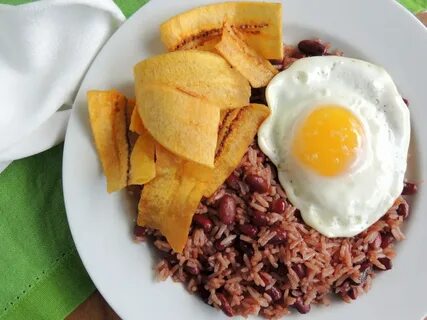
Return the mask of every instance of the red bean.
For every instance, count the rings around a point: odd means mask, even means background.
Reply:
[[[265,291],[272,299],[274,302],[279,301],[282,297],[282,293],[276,286],[272,286],[271,288]]]
[[[193,222],[197,225],[201,227],[202,227],[205,232],[205,233],[209,233],[212,230],[213,224],[212,220],[210,218],[203,214],[195,214],[193,218]]]
[[[147,229],[144,227],[140,227],[142,226],[135,225],[134,228],[134,236],[138,239],[143,239],[146,233]]]
[[[372,264],[368,261],[363,262],[360,266],[359,270],[361,271],[359,272],[363,272],[371,268],[372,268]]]
[[[299,313],[304,314],[308,313],[310,310],[310,305],[306,305],[303,303],[301,298],[297,298],[296,302],[291,306],[295,307],[298,311]]]
[[[278,199],[273,200],[271,204],[270,208],[272,212],[275,212],[280,214],[285,212],[286,207],[286,203],[282,198],[278,198]]]
[[[188,273],[192,275],[197,276],[200,272],[199,268],[196,266],[191,266],[187,264],[186,264],[184,268],[184,270]]]
[[[382,257],[384,258],[378,258],[378,261],[382,264],[384,265],[385,269],[382,269],[377,267],[377,269],[384,271],[386,270],[390,270],[392,267],[392,263],[390,259],[386,257]]]
[[[304,55],[302,52],[295,50],[291,55],[290,57],[293,58],[300,59],[305,57],[305,53]]]
[[[405,182],[404,185],[403,192],[402,190],[402,195],[415,195],[413,194],[417,193],[417,185],[413,183]]]
[[[244,225],[239,225],[239,230],[245,235],[251,238],[255,238],[258,232],[258,229],[254,226],[250,224],[242,224]]]
[[[281,244],[285,243],[287,238],[287,234],[285,230],[278,226],[275,226],[271,228],[271,232],[272,231],[276,232],[276,235],[268,242],[271,244]]]
[[[397,211],[397,213],[398,215],[403,217],[403,219],[407,219],[409,215],[409,207],[406,203],[402,203],[398,206]]]
[[[252,192],[265,193],[269,190],[269,187],[267,181],[262,177],[258,175],[250,174],[251,175],[246,176],[245,182],[247,183]]]
[[[292,266],[293,271],[297,274],[300,279],[304,278],[306,275],[306,268],[304,264],[297,264]]]
[[[225,296],[221,293],[218,293],[216,294],[218,298],[221,303],[221,305],[220,307],[225,314],[230,317],[231,317],[235,314],[234,313],[230,305]]]
[[[239,188],[239,179],[233,172],[226,180],[226,184],[231,188],[235,190],[238,190]]]
[[[321,56],[326,54],[326,50],[327,50],[326,46],[319,41],[317,40],[301,40],[298,45],[298,49],[303,53],[309,56]]]
[[[383,248],[383,249],[387,247],[395,241],[393,240],[395,240],[393,235],[389,233],[388,233],[382,236],[382,238],[381,248]]]
[[[350,289],[347,293],[347,294],[352,300],[356,300],[357,296],[357,292],[355,288],[350,288]]]
[[[234,221],[236,210],[236,204],[235,199],[231,196],[226,194],[220,199],[219,206],[219,217],[222,222],[227,225],[231,225]]]
[[[259,227],[268,225],[268,219],[265,213],[261,212],[262,211],[255,210],[252,215],[251,220],[254,225]]]

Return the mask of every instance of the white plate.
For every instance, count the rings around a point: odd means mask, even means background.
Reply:
[[[211,0],[152,0],[128,20],[108,42],[95,60],[84,80],[76,100],[66,138],[63,167],[64,193],[69,223],[78,251],[93,281],[104,297],[123,319],[213,319],[226,318],[221,312],[207,306],[194,296],[187,293],[182,285],[170,282],[156,282],[154,278],[152,253],[148,246],[134,243],[131,234],[134,216],[130,202],[126,198],[125,193],[107,194],[105,182],[92,140],[88,121],[86,93],[89,89],[102,89],[117,88],[129,96],[133,95],[132,67],[137,61],[163,51],[159,38],[159,26],[161,22],[178,13],[198,5],[215,2]],[[415,148],[411,162],[415,177],[423,177],[426,170],[427,131],[426,118],[427,91],[425,78],[427,74],[427,33],[423,26],[408,12],[392,0],[345,0],[284,0],[284,33],[286,42],[290,43],[306,38],[319,37],[330,42],[344,51],[346,55],[365,59],[384,66],[393,76],[403,95],[409,99],[412,116]],[[313,307],[309,317],[311,320],[374,319],[403,320],[418,320],[427,314],[427,303],[425,291],[427,284],[427,253],[424,246],[427,242],[427,214],[419,208],[427,208],[427,199],[423,188],[418,195],[411,217],[405,231],[408,239],[399,245],[393,269],[378,276],[371,291],[352,304],[337,302],[328,307]]]

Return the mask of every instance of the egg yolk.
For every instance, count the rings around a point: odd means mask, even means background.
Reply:
[[[362,125],[358,118],[350,111],[342,106],[334,105],[321,105],[312,111],[295,130],[293,139],[292,152],[295,158],[301,163],[314,171],[320,175],[329,177],[339,175],[346,171],[357,159],[362,143],[364,134]]]

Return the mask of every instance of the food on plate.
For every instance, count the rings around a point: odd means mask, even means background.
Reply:
[[[239,108],[248,104],[250,95],[250,86],[247,80],[238,72],[231,67],[220,55],[209,52],[193,50],[187,50],[163,54],[149,58],[138,63],[134,68],[136,97],[139,91],[145,84],[161,84],[170,86],[193,96],[208,100],[217,105],[222,109]]]
[[[132,107],[131,118],[129,128],[129,130],[140,135],[144,132],[144,127],[140,116],[138,112],[138,108],[136,108]]]
[[[225,118],[222,125],[219,130],[219,137],[221,138],[218,142],[215,159],[215,168],[208,180],[204,195],[207,197],[211,196],[233,171],[237,167],[256,134],[259,127],[270,114],[268,107],[258,104],[250,104],[249,106],[236,110],[231,110]]]
[[[214,166],[215,151],[217,140],[218,127],[220,116],[220,108],[206,99],[195,96],[186,92],[169,86],[152,84],[143,86],[138,90],[136,99],[138,111],[143,121],[145,127],[157,142],[170,151],[186,159],[212,167]]]
[[[160,279],[172,278],[176,281],[183,282],[190,292],[197,294],[203,301],[220,309],[228,316],[259,314],[267,318],[277,318],[290,312],[308,313],[314,304],[329,304],[331,296],[337,295],[347,302],[357,299],[361,294],[369,289],[376,272],[391,270],[395,243],[405,238],[400,228],[409,215],[409,206],[404,197],[398,195],[377,221],[356,235],[349,237],[327,237],[304,222],[300,210],[287,195],[279,180],[281,165],[277,166],[258,146],[257,141],[261,140],[262,130],[258,130],[258,137],[248,148],[240,163],[223,183],[209,196],[202,198],[192,222],[186,246],[182,253],[176,253],[160,232],[152,229],[140,230],[140,234],[150,238],[164,257],[156,266]],[[354,127],[341,137],[341,143],[355,146],[354,150],[344,150],[346,159],[364,147],[365,139],[351,139],[360,134],[365,134],[365,119],[360,119],[347,109],[343,110],[346,101],[335,99],[355,96],[343,88],[342,94],[335,93],[329,101],[318,100],[315,89],[312,97],[307,100],[313,107],[331,104],[330,110],[339,124],[346,123]],[[292,64],[317,52],[303,52],[297,47],[286,46],[284,60],[276,66],[292,73]],[[376,84],[388,88],[381,100],[402,107],[396,96],[389,94],[392,87],[387,76],[382,75]],[[223,140],[225,130],[237,115],[237,109],[221,113],[221,125],[219,131],[219,141]],[[406,118],[405,114],[392,125],[403,130],[396,130],[393,134],[401,134],[402,149],[399,156],[405,157]],[[297,74],[279,88],[294,88],[285,93],[296,95],[294,109],[306,100],[295,92],[294,85],[303,74]],[[270,142],[277,142],[280,147],[280,136],[291,139],[292,135],[280,135],[283,131],[279,124],[275,129]],[[305,112],[300,120],[309,130],[316,115]],[[265,101],[262,88],[253,91],[252,101]],[[325,47],[324,55],[341,54],[338,52],[330,52],[328,44],[315,40],[310,40],[310,44],[316,42]],[[361,81],[362,68],[356,68],[359,73],[344,79],[348,81]],[[360,90],[370,96],[373,87],[360,85]],[[282,90],[272,93],[267,88],[267,94],[282,99]],[[403,195],[411,193],[412,184],[405,183]],[[266,127],[270,121],[276,121],[273,108],[272,114],[261,127]],[[344,192],[348,186],[331,189],[331,192]],[[375,187],[379,180],[363,186],[367,188]],[[312,89],[306,88],[300,91],[310,95]],[[325,129],[328,124],[335,125],[334,121],[319,125]],[[377,110],[369,110],[364,116],[368,117]],[[348,84],[343,79],[338,89]],[[343,170],[331,163],[333,170]],[[329,90],[338,87],[331,82]],[[304,185],[304,193],[311,185]],[[326,191],[319,187],[319,195]],[[292,106],[287,106],[288,112],[292,112]],[[379,139],[376,135],[368,135],[372,138]],[[342,103],[337,109],[335,103]],[[323,68],[318,68],[320,75]],[[275,78],[270,85],[274,86]]]
[[[192,218],[203,195],[210,195],[221,185],[238,164],[246,151],[248,146],[253,140],[259,127],[269,114],[269,110],[266,106],[253,104],[243,108],[230,110],[230,113],[235,113],[233,120],[221,126],[220,132],[225,131],[218,143],[215,159],[215,168],[212,169],[176,156],[159,145],[156,148],[156,178],[144,186],[138,210],[138,225],[159,229],[175,252],[182,252],[186,243]]]
[[[228,130],[232,122],[240,111],[238,109],[235,109],[231,110],[222,110],[220,114],[220,124],[218,132],[218,140],[219,142],[223,140],[225,136],[228,132]]]
[[[395,243],[406,238],[400,229],[410,212],[405,196],[416,193],[416,185],[404,181],[410,134],[409,110],[391,78],[382,68],[364,61],[341,57],[342,53],[318,39],[305,39],[296,46],[282,45],[281,5],[272,3],[230,2],[193,9],[168,20],[161,27],[162,40],[170,52],[143,60],[134,67],[136,104],[116,91],[92,91],[88,93],[89,113],[96,145],[107,180],[109,192],[129,185],[140,185],[136,233],[138,239],[149,239],[161,253],[156,269],[159,279],[171,278],[185,284],[188,290],[229,316],[260,314],[267,318],[276,318],[294,311],[305,314],[316,304],[329,304],[330,296],[337,295],[349,303],[369,289],[376,272],[391,269]]]
[[[237,31],[227,23],[226,23],[223,30],[221,41],[216,44],[215,49],[237,70],[249,81],[252,87],[256,88],[265,87],[278,72],[278,70],[266,59],[260,55],[253,49],[246,44],[240,37],[240,33]]]
[[[155,164],[155,141],[148,132],[146,129],[141,134],[137,139],[131,151],[130,158],[129,185],[142,185],[147,183],[153,179],[156,175]]]
[[[329,304],[331,296],[336,295],[349,303],[370,288],[375,272],[392,269],[392,259],[395,255],[394,244],[404,238],[400,228],[408,211],[407,203],[400,197],[388,212],[375,224],[355,237],[347,238],[328,238],[305,224],[301,218],[299,211],[290,203],[277,178],[274,166],[253,143],[239,165],[222,186],[210,197],[202,200],[194,217],[185,249],[181,254],[174,253],[159,231],[149,229],[145,230],[145,235],[164,256],[157,265],[159,279],[171,278],[175,281],[183,282],[190,292],[196,294],[207,303],[220,309],[230,316],[257,314],[267,318],[277,318],[290,312],[308,313],[315,304]]]
[[[117,191],[127,186],[129,147],[127,139],[127,118],[126,113],[127,105],[127,101],[126,97],[117,91],[113,90],[107,91],[97,91],[89,91],[87,95],[88,103],[89,116],[96,147],[98,153],[102,164],[103,171],[107,180],[107,191],[112,192]]]
[[[227,3],[213,4],[196,8],[180,14],[163,23],[160,28],[162,42],[169,51],[194,49],[205,50],[213,50],[215,46],[220,40],[224,23],[226,22],[241,33],[244,40],[247,44],[262,56],[267,59],[282,59],[283,55],[282,40],[282,5],[279,3],[257,2],[225,2]]]
[[[410,124],[409,111],[389,74],[382,68],[364,61],[343,57],[326,56],[301,59],[274,78],[267,87],[266,96],[272,115],[259,130],[258,139],[260,148],[278,168],[278,177],[291,203],[299,209],[306,223],[328,237],[350,237],[358,234],[373,224],[387,211],[402,192],[410,137]]]
[[[185,161],[171,153],[159,145],[156,145],[156,177],[144,186],[138,206],[138,215],[137,224],[143,226],[148,226],[158,229],[165,236],[169,243],[176,252],[181,252],[187,242],[188,232],[191,223],[192,217],[203,195],[204,185],[199,182],[196,178],[186,172],[183,165]]]

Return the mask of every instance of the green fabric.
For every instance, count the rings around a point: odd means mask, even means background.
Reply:
[[[427,10],[427,0],[399,0],[399,2],[412,12],[415,13],[425,10]]]
[[[2,4],[6,4],[17,5],[26,3],[31,2],[33,1],[27,0],[0,0],[1,5]]]
[[[63,200],[61,173],[63,147],[60,145],[44,153],[12,163],[0,176],[0,319],[28,319],[28,314],[33,319],[61,319],[83,301],[94,291],[94,287],[81,262],[75,248],[68,227]]]
[[[61,178],[62,154],[62,145],[35,156],[14,162],[0,176],[0,320],[22,320],[28,319],[37,320],[62,319],[89,296],[95,289],[82,264],[77,253],[68,228],[63,200]],[[115,0],[124,13],[128,17],[147,1],[143,0]],[[411,11],[416,12],[427,9],[427,0],[399,0]],[[11,4],[19,4],[30,1],[22,0],[0,0],[0,3]]]
[[[120,8],[124,14],[127,18],[130,16],[142,6],[149,1],[147,0],[114,0],[115,2]]]

